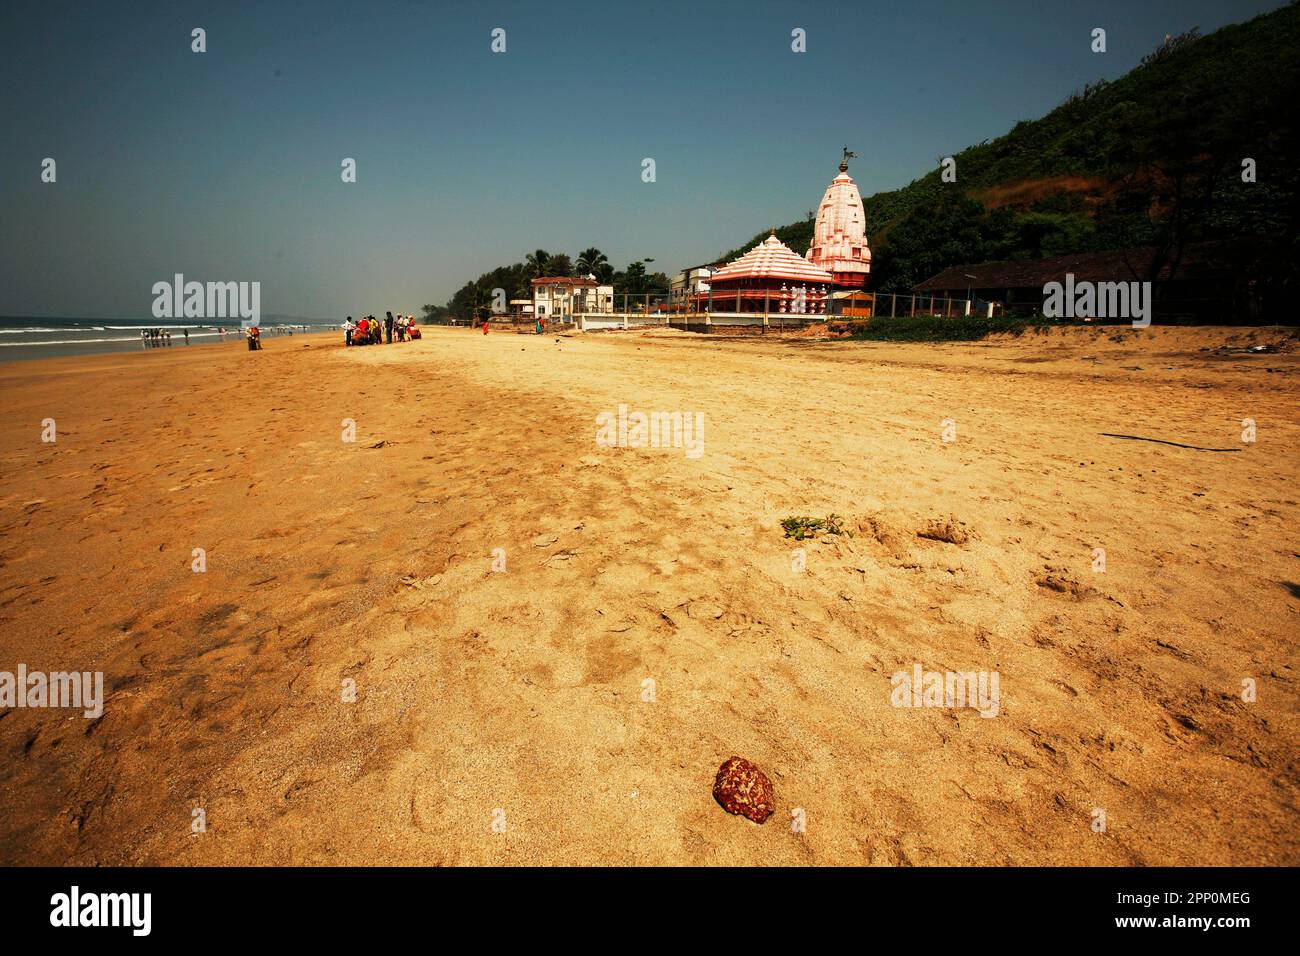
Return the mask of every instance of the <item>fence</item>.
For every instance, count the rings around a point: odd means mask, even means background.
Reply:
[[[616,294],[608,309],[551,317],[571,322],[581,330],[641,327],[659,325],[706,331],[711,326],[750,326],[783,329],[832,320],[861,320],[878,316],[905,317],[913,316],[952,317],[975,314],[999,315],[1002,305],[975,299],[955,299],[926,295],[856,292],[819,293],[806,290],[739,289],[702,292],[675,291],[670,293]]]

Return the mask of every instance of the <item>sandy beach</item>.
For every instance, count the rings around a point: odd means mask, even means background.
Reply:
[[[1300,629],[1300,564],[1296,546],[1300,368],[1292,332],[1158,328],[1076,330],[943,346],[632,332],[554,337],[430,328],[421,342],[344,350],[340,334],[270,338],[260,354],[231,346],[31,361],[0,366],[0,670],[103,671],[103,716],[55,709],[0,709],[0,862],[7,864],[804,864],[1293,865],[1300,863],[1295,642]],[[892,706],[891,675],[923,669],[998,673],[999,712]],[[705,414],[702,452],[598,445],[596,416],[628,409]],[[777,811],[763,826],[724,812],[710,795],[715,771],[732,754],[754,761],[773,779]],[[782,534],[783,517],[837,514],[850,534],[793,541]],[[1104,436],[1150,437],[1223,452]],[[54,418],[58,441],[42,442],[43,420]]]

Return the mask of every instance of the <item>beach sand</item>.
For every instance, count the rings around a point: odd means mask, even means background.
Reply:
[[[99,720],[69,710],[0,709],[0,862],[7,864],[1298,864],[1296,648],[1300,577],[1296,540],[1300,383],[1294,340],[1267,330],[1080,330],[943,346],[617,333],[562,337],[429,329],[421,342],[344,350],[337,335],[269,339],[261,354],[230,345],[0,365],[0,670],[103,671],[107,701]],[[891,706],[891,675],[916,667],[999,673],[999,712]],[[703,451],[598,447],[595,417],[618,409],[706,413]],[[774,781],[777,811],[763,826],[724,812],[710,794],[717,767],[733,754],[755,761]],[[787,540],[782,517],[841,515],[852,535]],[[1231,451],[1212,452],[1102,436],[1141,435]],[[1241,351],[1262,342],[1283,342],[1281,354]],[[45,418],[56,420],[57,443],[40,441]],[[1257,422],[1257,442],[1241,442],[1245,418]],[[193,572],[194,548],[206,549],[206,572]]]

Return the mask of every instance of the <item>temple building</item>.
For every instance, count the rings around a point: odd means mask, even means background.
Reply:
[[[832,274],[795,253],[780,241],[773,232],[769,237],[753,249],[714,272],[709,280],[709,293],[696,296],[708,302],[711,312],[762,312],[804,314],[825,314],[829,288],[833,282]]]
[[[832,274],[834,286],[863,287],[871,268],[871,253],[867,244],[865,216],[859,189],[847,172],[848,160],[856,155],[845,148],[839,172],[826,191],[817,213],[812,241],[807,254],[807,261]]]

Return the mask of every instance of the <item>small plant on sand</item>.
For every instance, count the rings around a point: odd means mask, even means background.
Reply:
[[[782,519],[781,524],[786,537],[796,540],[802,540],[815,537],[820,533],[851,536],[851,532],[844,528],[842,524],[843,519],[833,513],[824,518],[815,518],[807,516],[792,516]]]

